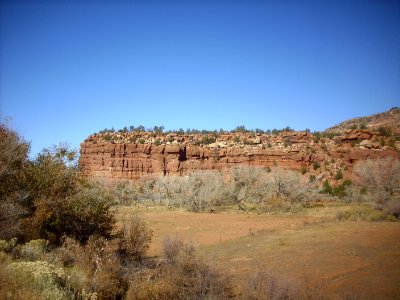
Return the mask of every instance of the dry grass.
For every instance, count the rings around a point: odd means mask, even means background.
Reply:
[[[273,215],[239,214],[228,212],[214,214],[190,213],[182,211],[156,210],[141,211],[141,215],[155,234],[150,249],[151,255],[162,255],[163,241],[166,236],[181,236],[184,241],[191,241],[196,245],[201,256],[206,257],[211,261],[213,266],[232,276],[233,283],[240,286],[245,290],[248,285],[248,279],[257,273],[258,266],[265,266],[269,276],[283,285],[287,282],[294,283],[297,295],[303,295],[305,290],[311,290],[322,282],[330,298],[355,298],[360,297],[389,298],[399,294],[398,279],[400,275],[400,222],[335,222],[336,212],[352,209],[356,206],[339,206],[333,204],[327,207],[314,207],[304,215]],[[118,212],[126,218],[132,212],[132,208],[123,208]],[[308,280],[304,281],[304,274],[308,274]]]

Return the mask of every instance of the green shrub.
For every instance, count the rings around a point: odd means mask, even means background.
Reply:
[[[343,185],[339,185],[334,187],[333,186],[331,193],[333,196],[337,196],[337,197],[341,198],[345,196],[347,196],[347,194],[345,190],[345,186]]]
[[[327,194],[331,194],[332,192],[332,188],[329,182],[327,181],[329,180],[325,180],[323,183],[322,190],[321,188],[321,193]]]
[[[309,183],[312,183],[316,180],[316,176],[314,175],[310,175],[309,178]]]
[[[23,232],[23,228],[20,223],[20,219],[26,214],[26,201],[31,199],[29,196],[30,192],[27,185],[28,181],[28,172],[30,164],[28,156],[30,145],[25,141],[15,132],[0,123],[0,239],[10,239],[18,236]]]
[[[313,162],[313,169],[316,170],[319,168],[320,168],[320,164],[317,162]]]
[[[26,224],[26,240],[42,238],[49,240],[52,244],[59,244],[60,240],[63,235],[71,236],[81,242],[85,242],[90,236],[95,234],[107,237],[109,237],[113,228],[115,220],[114,215],[110,210],[111,202],[111,198],[104,189],[97,185],[86,184],[86,185],[79,187],[75,193],[66,198],[50,199],[35,201],[35,205],[36,209],[32,216],[24,220],[24,224]]]
[[[300,173],[303,175],[308,172],[308,170],[306,166],[302,166],[300,170]]]
[[[207,136],[207,135],[203,137],[201,141],[201,142],[203,145],[207,145],[215,142],[216,140],[216,138],[215,137]]]
[[[112,137],[111,134],[107,133],[103,135],[103,139],[106,141],[111,141]]]
[[[337,180],[341,180],[343,178],[343,174],[341,170],[340,170],[336,173],[335,178]]]
[[[383,136],[386,137],[387,137],[391,136],[392,132],[391,134],[391,130],[382,126],[378,128],[379,133]]]

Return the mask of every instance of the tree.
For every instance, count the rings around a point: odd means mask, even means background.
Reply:
[[[154,126],[153,131],[156,133],[162,133],[164,129],[164,126]]]
[[[86,241],[90,235],[95,234],[109,237],[114,223],[114,216],[110,209],[109,196],[102,188],[87,181],[79,176],[76,161],[76,151],[69,149],[68,145],[63,144],[45,149],[33,160],[28,159],[29,144],[25,142],[13,131],[1,124],[0,131],[0,192],[0,239],[7,239],[15,236],[21,241],[27,241],[33,239],[44,238],[55,244],[59,243],[63,234],[72,236],[82,242]]]
[[[20,220],[26,212],[23,204],[30,195],[29,190],[26,185],[27,179],[27,171],[29,164],[28,154],[31,146],[25,141],[15,132],[10,129],[4,124],[0,124],[0,239],[9,239],[18,236],[22,231]]]

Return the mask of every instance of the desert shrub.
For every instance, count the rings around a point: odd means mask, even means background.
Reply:
[[[117,255],[114,249],[107,240],[101,237],[91,236],[85,245],[81,245],[72,239],[66,238],[62,246],[57,250],[59,258],[65,267],[67,277],[65,285],[71,290],[76,298],[80,298],[84,295],[95,297],[99,299],[114,299],[122,297],[125,291],[124,281],[120,278],[121,270],[121,265]]]
[[[297,294],[293,282],[283,279],[279,279],[271,275],[267,272],[263,270],[259,269],[249,278],[248,284],[244,288],[242,294],[242,299],[295,299]]]
[[[309,183],[311,183],[315,182],[316,178],[316,176],[314,175],[310,175],[309,178]]]
[[[69,291],[63,287],[66,279],[64,269],[55,267],[54,265],[45,261],[23,262],[12,262],[3,269],[3,284],[7,284],[3,295],[7,295],[11,299],[67,299],[71,298]]]
[[[0,124],[0,211],[0,239],[9,239],[17,236],[21,234],[23,230],[21,227],[20,220],[27,211],[24,204],[29,195],[29,191],[26,185],[27,181],[27,170],[29,166],[28,156],[30,145],[25,141],[15,132],[10,129],[4,124]]]
[[[321,188],[321,193],[327,194],[331,194],[332,192],[332,188],[328,180],[325,180],[323,183],[322,190]]]
[[[226,191],[223,180],[222,174],[218,172],[200,172],[195,172],[186,177],[170,176],[162,176],[156,179],[154,183],[150,184],[147,188],[147,198],[151,198],[155,203],[168,206],[181,207],[185,208],[190,211],[214,211],[226,204]]]
[[[352,186],[352,181],[348,179],[346,180],[345,180],[340,184],[332,188],[331,193],[334,196],[338,196],[336,197],[342,198],[349,195],[349,192],[352,194],[352,191],[348,191],[350,186]]]
[[[117,252],[122,260],[127,263],[140,260],[143,258],[149,248],[152,236],[152,232],[138,215],[134,214],[128,221],[125,221],[118,235],[118,248]]]
[[[203,172],[196,172],[188,178],[184,187],[182,195],[184,197],[183,202],[187,209],[191,211],[212,211],[217,210],[225,204],[224,201],[225,195],[226,197],[222,174],[218,172],[211,173]]]
[[[302,166],[300,170],[300,173],[303,175],[308,172],[308,168],[306,166]]]
[[[317,131],[313,133],[313,137],[312,138],[314,143],[319,143],[319,142],[322,137],[321,133]]]
[[[137,201],[141,195],[141,182],[129,182],[119,181],[115,183],[104,182],[105,189],[109,192],[113,204],[118,205],[130,205]]]
[[[207,136],[207,135],[203,137],[202,136],[201,144],[208,145],[214,143],[216,140],[216,138],[211,136]]]
[[[392,134],[390,129],[385,128],[385,127],[382,126],[378,128],[378,130],[381,135],[387,137],[392,135],[390,134]]]
[[[39,260],[44,257],[44,256],[48,251],[48,241],[41,239],[37,239],[39,240],[32,240],[24,244],[19,245],[16,247],[16,251],[15,251],[17,256],[25,261],[34,261]]]
[[[395,221],[396,218],[389,214],[375,208],[367,206],[361,207],[356,207],[346,210],[340,211],[336,213],[336,219],[339,221],[374,221],[372,222],[381,221]]]
[[[103,135],[103,139],[106,141],[111,141],[112,136],[108,133],[107,133]]]
[[[335,178],[337,180],[341,180],[343,178],[343,174],[341,170],[340,170],[336,173]]]
[[[240,210],[247,210],[247,207],[270,210],[288,209],[293,205],[301,205],[312,191],[310,187],[297,172],[276,168],[272,172],[270,168],[250,167],[231,168],[230,176],[224,179],[220,172],[195,172],[186,177],[170,176],[163,176],[155,180],[150,180],[144,184],[145,198],[150,199],[156,204],[177,207],[181,207],[194,212],[204,211],[215,212],[222,208],[237,205]]]
[[[316,170],[319,168],[320,168],[320,164],[317,162],[313,162],[313,169]]]
[[[359,129],[362,130],[366,129],[367,127],[368,126],[364,123],[360,123],[362,124],[359,124]]]
[[[184,245],[182,239],[177,236],[173,238],[168,236],[163,240],[163,254],[167,260],[168,259],[170,262],[174,263],[180,254],[180,253],[183,249]]]
[[[277,168],[269,175],[271,179],[270,182],[271,191],[279,198],[283,199],[287,201],[291,204],[300,203],[305,199],[308,191],[306,186],[303,183],[299,174],[293,171],[289,170],[285,170]]]
[[[277,275],[268,270],[264,267],[258,266],[242,288],[239,299],[291,299],[295,300],[300,299],[330,299],[343,298],[338,295],[327,294],[326,289],[326,281],[324,280],[312,281],[308,274],[303,273],[300,279],[296,280],[285,277],[280,274]]]
[[[135,274],[132,277],[126,298],[129,299],[221,299],[228,298],[233,296],[232,289],[229,278],[223,276],[210,267],[204,260],[196,256],[194,248],[183,244],[180,250],[173,260],[166,260],[153,269],[145,269]]]
[[[60,145],[45,149],[32,161],[31,167],[29,170],[29,179],[28,183],[30,188],[31,199],[51,198],[63,198],[74,194],[78,185],[79,181],[76,163],[76,151],[72,150],[69,150],[67,145],[60,144]]]
[[[398,188],[400,185],[400,161],[392,158],[384,158],[386,159],[368,160],[357,163],[354,168],[354,171],[357,176],[357,183],[365,188],[365,192],[370,196],[370,201],[374,203],[378,209],[398,217],[400,216],[400,196]]]
[[[27,228],[27,240],[37,238],[44,238],[55,244],[59,244],[60,238],[64,235],[70,236],[81,242],[86,242],[91,235],[101,235],[106,237],[110,236],[115,221],[114,216],[110,209],[111,203],[110,198],[101,186],[94,184],[87,184],[79,188],[75,193],[66,198],[46,199],[35,202],[36,209],[31,217],[24,220],[24,224],[33,224]]]
[[[231,202],[239,206],[239,210],[246,202],[251,202],[263,205],[268,197],[267,195],[271,194],[269,188],[267,178],[267,173],[269,172],[261,168],[243,167],[239,167],[232,169],[230,181],[228,186],[230,199]]]
[[[16,245],[17,239],[15,238],[13,238],[9,240],[0,240],[0,252],[9,253],[11,253],[14,249]]]

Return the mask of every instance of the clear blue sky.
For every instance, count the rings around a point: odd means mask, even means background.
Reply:
[[[32,143],[32,154],[59,142],[69,142],[74,148],[90,134],[105,128],[143,125],[147,127],[162,125],[167,129],[191,128],[204,129],[230,129],[242,124],[249,128],[281,128],[287,126],[298,129],[322,130],[345,119],[385,111],[394,106],[400,106],[400,1],[250,1],[94,1],[1,1],[0,69],[1,117],[13,119],[10,124]]]

